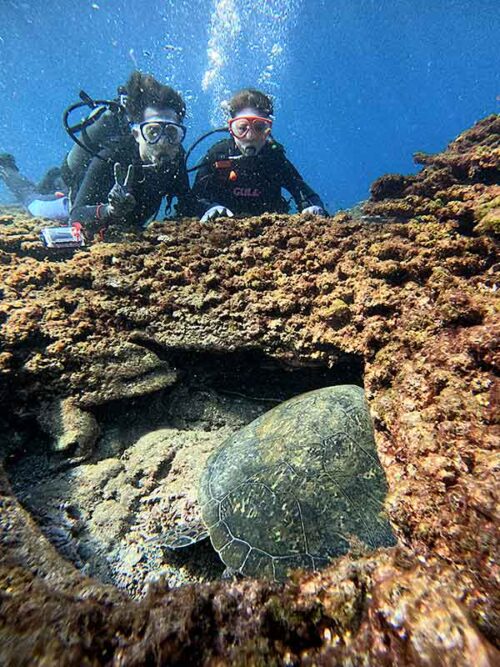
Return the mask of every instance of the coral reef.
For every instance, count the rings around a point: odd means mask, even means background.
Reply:
[[[19,502],[5,476],[0,481],[0,663],[28,664],[35,656],[46,664],[208,664],[317,665],[344,664],[453,665],[499,664],[498,569],[498,388],[500,319],[498,299],[499,116],[479,122],[437,156],[417,156],[424,168],[418,176],[384,177],[374,184],[372,200],[364,206],[367,217],[386,221],[379,225],[342,213],[328,220],[279,215],[202,224],[193,220],[152,224],[144,234],[115,232],[108,242],[61,254],[46,252],[36,236],[42,222],[11,213],[0,216],[1,341],[0,386],[4,456],[20,457],[30,440],[29,426],[57,401],[101,421],[103,406],[169,391],[182,376],[198,382],[197,373],[186,361],[192,354],[225,355],[258,351],[261,366],[271,362],[287,370],[323,368],[342,381],[351,367],[360,368],[374,421],[377,447],[390,489],[387,507],[400,547],[346,556],[318,574],[295,573],[284,587],[256,580],[197,584],[171,589],[163,579],[151,583],[146,597],[135,602],[117,589],[84,576],[57,552]],[[120,462],[112,470],[127,477],[127,466]],[[237,383],[224,388],[245,393]]]
[[[447,150],[435,156],[417,152],[414,156],[415,162],[424,166],[423,170],[415,176],[385,175],[375,181],[371,188],[371,200],[363,207],[366,214],[373,216],[389,217],[397,220],[435,222],[457,222],[463,231],[475,231],[481,233],[490,233],[498,237],[500,230],[500,116],[493,115],[484,119],[462,134],[448,146]]]

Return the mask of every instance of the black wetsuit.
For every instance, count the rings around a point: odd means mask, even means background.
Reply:
[[[139,153],[139,146],[131,135],[126,137],[115,147],[103,150],[100,154],[105,160],[94,157],[85,172],[81,183],[72,183],[73,194],[70,215],[70,222],[80,222],[87,227],[98,224],[102,204],[106,204],[108,195],[114,184],[114,163],[119,161],[125,174],[129,164],[134,164],[134,175],[129,190],[136,200],[135,208],[127,217],[128,222],[141,225],[154,216],[158,211],[164,196],[177,197],[176,213],[180,216],[196,215],[185,165],[183,148],[173,163],[161,168],[154,168],[143,165]]]
[[[256,156],[247,157],[242,155],[233,138],[221,140],[210,148],[202,160],[193,188],[193,193],[198,200],[201,213],[216,205],[221,205],[229,209],[236,215],[256,215],[266,212],[288,212],[288,204],[281,192],[282,187],[291,194],[300,211],[309,206],[315,205],[325,208],[320,198],[303,179],[297,170],[287,158],[283,146],[270,139]]]

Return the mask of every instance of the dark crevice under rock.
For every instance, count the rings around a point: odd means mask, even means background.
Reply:
[[[222,565],[208,543],[180,551],[162,550],[160,542],[154,542],[156,522],[152,521],[149,530],[136,531],[130,540],[124,539],[134,531],[133,519],[148,505],[158,503],[157,493],[170,494],[172,468],[179,448],[188,447],[195,433],[212,434],[209,447],[214,448],[233,432],[275,405],[304,392],[336,384],[363,384],[362,365],[356,355],[344,355],[331,370],[318,365],[290,367],[254,350],[216,354],[191,350],[157,349],[156,353],[177,373],[178,380],[172,387],[161,392],[131,400],[122,400],[95,407],[92,412],[103,430],[93,452],[84,462],[70,463],[71,449],[58,454],[50,453],[47,438],[34,427],[26,441],[31,443],[24,451],[18,449],[6,459],[6,469],[15,493],[40,526],[42,532],[62,555],[82,571],[105,582],[123,587],[133,595],[142,595],[147,583],[159,576],[158,571],[168,574],[170,585],[220,578]],[[165,451],[153,452],[151,467],[145,450],[143,465],[126,475],[122,474],[140,438],[165,431]],[[109,476],[87,477],[87,471],[101,462],[109,468]],[[196,500],[196,486],[191,479],[180,493],[189,492],[192,500]],[[118,509],[116,502],[128,505],[126,516],[112,514]],[[90,483],[95,484],[90,494],[80,494],[78,488]],[[121,476],[120,488],[112,489],[112,478]],[[167,431],[175,438],[175,446],[169,449]],[[126,487],[134,497],[123,499]],[[109,514],[109,520],[104,522],[103,512]],[[151,562],[148,558],[149,551],[155,555]],[[193,463],[197,475],[201,470]]]

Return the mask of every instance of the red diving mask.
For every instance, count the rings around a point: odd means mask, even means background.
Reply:
[[[270,133],[272,128],[272,119],[258,116],[249,115],[247,116],[238,116],[229,120],[229,130],[234,137],[238,139],[242,139],[246,137],[251,128],[256,135],[265,136],[267,137]]]

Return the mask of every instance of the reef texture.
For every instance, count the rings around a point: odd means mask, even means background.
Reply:
[[[364,207],[364,212],[372,216],[390,217],[395,220],[433,222],[457,221],[462,231],[500,235],[500,116],[494,114],[484,119],[453,141],[443,153],[435,155],[420,153],[414,155],[415,162],[425,166],[421,172],[413,176],[404,176],[397,174],[385,175],[375,181],[371,188],[371,199]]]
[[[17,501],[5,477],[0,484],[0,663],[5,664],[46,664],[369,665],[499,665],[498,498],[498,393],[500,318],[497,291],[500,280],[498,266],[500,117],[493,115],[463,134],[438,156],[418,156],[425,168],[416,177],[385,176],[374,184],[365,220],[353,220],[348,213],[325,219],[275,215],[202,224],[192,220],[154,224],[144,235],[116,232],[110,240],[64,256],[45,252],[36,235],[41,222],[10,213],[0,219],[1,340],[0,375],[6,453],[15,451],[24,423],[32,416],[50,426],[58,449],[73,446],[83,457],[98,435],[95,407],[108,402],[156,392],[175,383],[177,371],[168,354],[177,350],[219,352],[254,349],[290,367],[321,365],[334,369],[354,360],[364,367],[364,382],[374,421],[378,451],[390,488],[387,507],[400,547],[346,556],[319,574],[295,574],[284,587],[256,580],[187,586],[171,590],[160,580],[139,603],[113,588],[84,577],[57,553]]]

